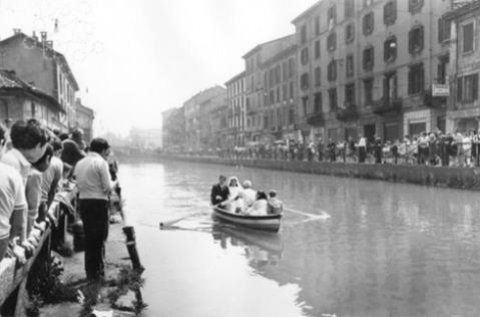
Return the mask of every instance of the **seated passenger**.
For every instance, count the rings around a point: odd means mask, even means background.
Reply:
[[[229,178],[228,185],[228,192],[229,192],[227,200],[221,203],[221,206],[225,206],[227,211],[233,213],[238,213],[243,210],[244,203],[242,198],[241,200],[241,193],[243,192],[243,188],[241,186],[237,177],[233,176]]]
[[[212,186],[211,193],[211,204],[215,206],[224,201],[228,199],[229,192],[228,189],[226,182],[226,178],[224,175],[220,175],[219,178],[219,183]]]
[[[256,190],[252,189],[252,182],[248,180],[245,180],[243,183],[243,187],[244,189],[242,193],[241,192],[241,196],[244,202],[244,208],[247,208],[253,205],[253,204],[256,199]]]
[[[266,193],[262,191],[258,191],[256,197],[256,199],[252,206],[248,208],[247,209],[244,214],[249,215],[256,216],[260,216],[267,215],[267,197]]]
[[[276,197],[276,191],[272,190],[269,193],[269,195],[267,211],[268,214],[281,214],[283,211],[283,202]]]

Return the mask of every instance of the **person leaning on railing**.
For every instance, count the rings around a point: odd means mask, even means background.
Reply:
[[[12,247],[11,250],[21,263],[25,261],[25,254],[23,249],[16,245],[16,242],[12,240],[10,244],[10,231],[12,226],[11,222],[20,219],[11,217],[15,212],[22,213],[26,210],[26,202],[24,189],[21,176],[16,169],[1,162],[0,163],[0,261],[3,259],[10,245]],[[6,141],[5,128],[1,123],[0,125],[0,161],[4,153]]]

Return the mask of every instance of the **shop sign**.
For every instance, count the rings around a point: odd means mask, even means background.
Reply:
[[[449,90],[450,92],[449,85],[447,84],[432,84],[432,97],[448,97],[449,95]]]

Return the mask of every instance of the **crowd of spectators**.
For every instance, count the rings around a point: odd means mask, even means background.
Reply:
[[[82,129],[76,129],[70,134],[48,129],[35,119],[30,119],[26,121],[20,120],[10,126],[10,122],[0,123],[0,261],[6,257],[15,258],[18,265],[24,264],[33,253],[48,226],[56,226],[58,220],[47,212],[62,184],[72,179],[74,168],[77,162],[87,156],[88,147],[83,138],[83,133]]]
[[[335,162],[352,163],[389,164],[401,164],[439,166],[470,167],[480,166],[480,131],[472,130],[465,132],[445,133],[437,130],[430,132],[423,132],[417,135],[406,136],[402,139],[384,141],[380,138],[375,136],[371,139],[361,136],[355,140],[351,137],[344,140],[335,141],[331,139],[326,143],[321,140],[315,143],[310,141],[300,142],[294,140],[282,141],[277,141],[272,144],[258,144],[243,147],[237,146],[232,149],[219,149],[200,152],[187,152],[188,155],[213,156],[235,159],[261,159],[299,161]]]

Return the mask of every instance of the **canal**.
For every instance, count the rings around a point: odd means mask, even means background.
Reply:
[[[143,292],[148,306],[146,316],[206,317],[227,316],[416,316],[478,316],[480,312],[480,238],[479,192],[474,192],[400,184],[236,167],[168,161],[142,164],[122,164],[120,173],[129,221],[136,223],[140,255],[144,265],[146,282]],[[215,223],[211,217],[208,197],[210,188],[217,180],[219,174],[236,175],[242,180],[250,179],[256,189],[276,189],[286,208],[281,231],[277,234],[263,234],[240,230]],[[201,212],[167,230],[159,230],[158,223],[192,213]]]

